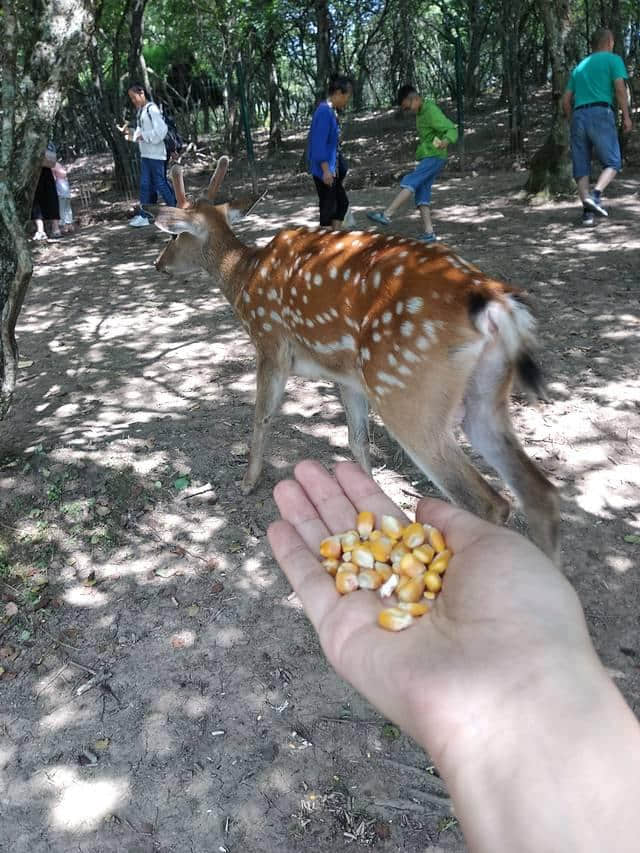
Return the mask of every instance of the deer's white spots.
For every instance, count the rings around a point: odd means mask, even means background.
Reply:
[[[313,278],[313,281],[316,286],[318,286],[322,285],[322,276],[319,274],[315,274]]]
[[[346,268],[343,273],[343,277],[344,281],[348,281],[351,275],[351,271],[350,268]]]
[[[389,353],[387,357],[388,362],[390,366],[395,367],[398,365],[398,361],[396,357],[391,353]]]
[[[381,319],[382,319],[383,324],[387,324],[391,322],[393,314],[389,311],[385,311],[387,312],[384,312]]]
[[[249,303],[251,298],[248,292],[244,290],[243,295],[243,300],[245,303]]]
[[[415,343],[418,349],[422,351],[426,351],[430,346],[429,341],[424,336],[420,336],[416,339]]]
[[[387,385],[403,388],[407,385],[401,380],[395,376],[382,371],[379,371],[377,375],[377,380]]]
[[[267,332],[271,332],[273,328],[271,324],[267,322],[264,322],[262,326],[263,330]]]
[[[376,329],[379,324],[379,318],[376,317],[372,322],[372,328]]]
[[[347,314],[344,318],[345,324],[354,330],[359,331],[360,329],[359,323],[349,316]]]
[[[401,300],[396,303],[396,314],[398,315],[402,314],[402,313],[404,309],[404,304]]]
[[[451,303],[453,299],[452,295],[448,292],[444,294],[444,301],[449,304]]]
[[[329,312],[331,316],[332,316],[337,319],[340,316],[338,310],[333,307],[332,307]]]
[[[278,299],[278,294],[275,288],[271,288],[267,293],[267,297],[272,300],[274,300]]]
[[[481,279],[477,278],[473,278],[472,280],[472,284],[478,286],[476,285],[480,285],[483,283]]]
[[[373,341],[377,343],[381,341],[381,335],[377,332],[373,332],[372,337]]]
[[[402,259],[408,256],[409,252],[406,250],[404,250],[398,254],[398,257]]]
[[[309,300],[307,295],[305,294],[303,294],[302,299],[303,303],[306,304],[307,304]]]
[[[385,242],[390,242],[397,238],[394,238],[396,237],[390,235],[385,238]]]
[[[306,282],[310,282],[311,278],[311,273],[312,272],[309,271],[305,272],[304,277]]]
[[[373,284],[376,289],[379,288],[381,281],[381,274],[379,270],[376,270],[373,275]]]
[[[256,311],[254,310],[252,310],[250,315],[252,319],[255,319],[256,317]]]
[[[344,245],[342,241],[339,241],[335,246],[336,251],[340,251],[342,250]]]
[[[419,356],[411,350],[407,349],[402,354],[405,361],[412,363],[416,363],[421,360]]]
[[[266,267],[262,267],[260,274],[262,278],[266,279],[268,275],[268,271]]]
[[[315,318],[316,322],[318,322],[320,324],[324,324],[326,321],[323,315],[322,314],[318,314]]]
[[[315,324],[314,321],[309,318],[306,319],[306,324],[309,328],[313,328]]]
[[[257,311],[258,316],[262,317],[263,316],[266,314],[265,310],[263,306],[258,306]]]
[[[276,312],[272,310],[270,313],[270,318],[275,322],[282,323],[282,317]],[[284,315],[284,310],[283,313]]]
[[[440,297],[439,292],[435,291],[433,291],[432,290],[431,295],[434,300],[439,300]]]
[[[400,276],[404,273],[404,269],[405,269],[403,265],[399,265],[394,269],[393,274],[396,276]]]
[[[326,311],[323,315],[325,322],[331,322],[332,318],[331,314],[327,312]]]
[[[423,308],[424,302],[422,298],[417,296],[410,298],[407,302],[407,311],[411,314],[416,314]]]
[[[356,239],[357,240],[353,240],[351,244],[353,248],[356,248],[362,245],[362,243],[360,240]]]
[[[263,288],[259,287],[258,286],[257,291],[258,295],[262,296],[263,294],[264,296],[264,292]]]
[[[402,375],[406,375],[407,376],[412,375],[413,371],[410,368],[403,364],[400,364],[398,368],[398,372]]]
[[[371,355],[370,350],[366,347],[362,347],[360,351],[361,357],[363,361],[371,360],[370,359]]]
[[[430,341],[434,342],[437,340],[437,336],[434,325],[430,320],[424,320],[422,324],[423,329]]]
[[[337,277],[338,272],[336,267],[334,266],[330,266],[329,269],[329,277],[332,279],[338,278]]]
[[[410,337],[414,330],[414,323],[408,320],[405,320],[400,327],[400,332],[403,337]]]

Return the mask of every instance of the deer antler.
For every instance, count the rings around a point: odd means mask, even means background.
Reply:
[[[206,194],[206,197],[209,201],[214,202],[219,188],[226,174],[229,164],[229,157],[223,154],[219,159],[214,173],[209,184]]]

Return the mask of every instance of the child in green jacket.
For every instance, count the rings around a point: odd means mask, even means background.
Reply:
[[[403,111],[415,113],[419,142],[415,157],[419,162],[415,170],[404,177],[400,182],[401,189],[389,206],[384,211],[367,211],[367,217],[378,224],[389,225],[393,214],[414,195],[415,203],[421,214],[424,232],[418,239],[428,243],[438,240],[433,230],[430,211],[431,191],[434,180],[446,165],[448,144],[456,142],[458,134],[456,126],[448,119],[435,103],[420,96],[412,85],[403,85],[398,92],[397,102]]]

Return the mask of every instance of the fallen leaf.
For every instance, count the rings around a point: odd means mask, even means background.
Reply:
[[[624,536],[624,541],[629,543],[632,544],[640,544],[640,535],[634,534],[629,534]]]
[[[107,749],[110,743],[110,738],[102,738],[97,740],[94,744],[94,748],[99,751],[102,751]]]
[[[19,369],[20,368],[28,368],[33,366],[34,362],[33,360],[20,360],[18,364]]]
[[[8,602],[5,606],[5,615],[8,617],[12,617],[18,613],[18,606],[13,602]]]
[[[96,582],[95,571],[91,571],[89,575],[84,579],[83,584],[85,586],[92,586],[96,584]]]
[[[154,570],[153,574],[161,578],[169,578],[175,573],[175,569],[170,567],[160,567]]]
[[[12,660],[17,656],[18,652],[12,645],[0,646],[0,659],[8,660]]]
[[[220,593],[224,590],[224,586],[221,582],[217,581],[212,585],[211,589],[211,593],[215,595],[219,594]]]
[[[190,479],[188,475],[184,475],[177,478],[173,483],[174,488],[178,491],[182,490],[189,486],[190,482]]]
[[[199,611],[199,605],[195,604],[193,604],[187,608],[187,614],[190,616],[195,616]]]
[[[213,570],[217,568],[218,566],[218,560],[215,558],[208,558],[206,561],[206,568],[209,570]]]

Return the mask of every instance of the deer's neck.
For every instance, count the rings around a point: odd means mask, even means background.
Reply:
[[[214,246],[208,247],[215,261],[207,266],[209,270],[226,299],[236,308],[243,289],[248,279],[249,269],[255,250],[245,245],[229,230],[219,236]]]

